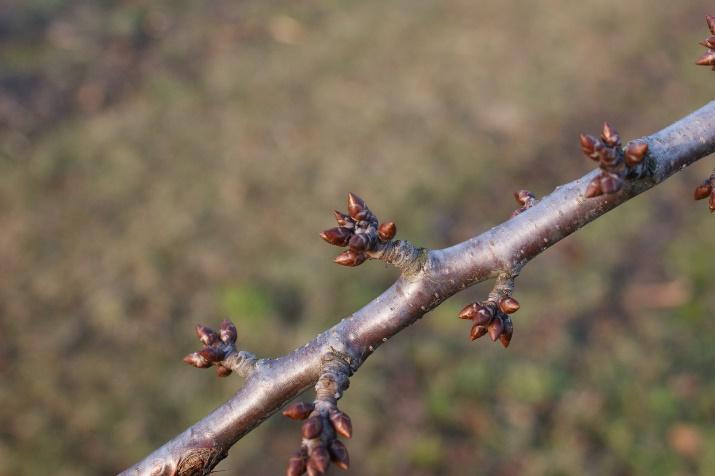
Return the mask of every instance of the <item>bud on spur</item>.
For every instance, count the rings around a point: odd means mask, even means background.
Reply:
[[[520,305],[518,301],[512,297],[505,297],[499,301],[499,307],[501,311],[507,314],[512,314],[520,309]]]
[[[215,369],[217,376],[222,378],[224,377],[228,377],[232,372],[232,370],[222,365],[216,365]]]
[[[237,330],[234,324],[228,319],[224,319],[220,327],[220,335],[221,341],[227,344],[235,344],[237,339]]]
[[[506,318],[503,323],[504,327],[502,334],[498,337],[500,342],[504,348],[508,348],[513,334],[513,325],[510,318]]]
[[[378,231],[378,236],[381,241],[389,241],[393,239],[396,234],[396,225],[392,222],[388,222],[380,225]]]
[[[300,476],[306,471],[307,459],[307,454],[306,450],[302,448],[298,450],[290,457],[287,469],[286,470],[286,476]]]
[[[500,335],[502,334],[504,326],[501,318],[497,317],[498,318],[493,319],[489,325],[487,329],[491,340],[495,342]]]
[[[357,221],[365,219],[367,215],[367,207],[364,201],[359,197],[353,193],[349,193],[348,198],[348,212],[351,218]]]
[[[307,439],[315,438],[321,434],[323,428],[321,418],[318,416],[312,416],[306,420],[303,424],[301,429],[303,437]]]
[[[629,143],[625,153],[625,162],[629,167],[633,167],[638,164],[641,163],[647,153],[648,149],[648,144],[641,142],[632,142]]]
[[[304,420],[311,414],[314,409],[314,404],[305,402],[295,402],[287,406],[286,406],[282,412],[283,415],[294,420]]]
[[[206,368],[211,367],[212,363],[204,357],[197,352],[189,354],[183,358],[184,362],[197,368]]]
[[[345,227],[336,227],[324,231],[320,233],[320,237],[325,241],[333,245],[338,246],[346,246],[353,235],[352,231]]]
[[[335,263],[345,266],[357,266],[363,263],[367,258],[366,254],[359,252],[355,252],[352,250],[347,250],[336,257],[334,260]]]
[[[308,474],[315,474],[322,475],[327,469],[330,459],[327,449],[323,445],[319,445],[312,448],[308,462]]]
[[[348,469],[350,464],[348,451],[344,444],[338,440],[334,440],[330,443],[329,450],[332,462],[341,469],[346,470]]]
[[[197,325],[195,329],[200,341],[205,345],[209,346],[218,341],[219,336],[211,329],[205,326],[201,325]]]
[[[579,137],[581,149],[584,154],[585,155],[595,161],[599,161],[599,156],[597,147],[598,141],[594,137],[590,135],[580,134],[580,137]]]
[[[601,178],[602,177],[598,176],[591,181],[588,185],[585,192],[585,198],[593,198],[599,196],[603,194],[601,187]]]
[[[605,144],[611,147],[618,146],[620,143],[620,137],[618,133],[608,122],[604,122],[601,137]]]
[[[350,439],[352,435],[352,425],[350,417],[346,414],[338,410],[330,412],[330,420],[336,432],[346,438]]]
[[[471,329],[470,332],[470,339],[473,341],[483,336],[488,332],[486,327],[474,324]]]
[[[694,200],[701,200],[706,198],[710,195],[713,190],[713,188],[709,180],[707,180],[697,187],[694,192]]]

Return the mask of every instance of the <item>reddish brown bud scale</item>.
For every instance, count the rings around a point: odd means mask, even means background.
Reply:
[[[396,230],[396,225],[392,222],[387,222],[381,224],[378,229],[378,237],[383,241],[389,241],[393,239],[396,234],[397,228]]]
[[[296,420],[303,420],[307,418],[314,409],[314,404],[305,402],[295,402],[283,408],[282,414],[287,417]]]
[[[710,209],[711,213],[715,211],[715,191],[713,191],[710,196],[708,204]]]
[[[322,239],[330,244],[337,246],[346,246],[353,235],[352,231],[344,227],[336,227],[324,231],[319,234]]]
[[[352,193],[348,193],[348,213],[350,217],[356,220],[361,220],[363,213],[367,208],[365,202],[359,197]]]
[[[593,136],[585,134],[580,134],[579,139],[582,152],[588,157],[594,160],[598,160],[598,155],[596,154],[598,141]]]
[[[307,439],[315,438],[321,434],[323,427],[321,419],[319,416],[312,416],[303,423],[301,428],[302,436]]]
[[[605,144],[612,147],[616,146],[620,144],[620,137],[618,133],[608,122],[604,122],[602,131],[601,138]]]
[[[205,347],[197,353],[209,362],[218,362],[222,360],[225,356],[224,352],[214,347]]]
[[[349,468],[350,461],[348,452],[346,447],[340,440],[334,440],[330,443],[329,450],[332,462],[341,469],[346,470]]]
[[[710,30],[710,31],[714,36],[715,34],[715,16],[706,15],[706,21]]]
[[[368,257],[363,253],[357,253],[351,250],[347,250],[336,257],[334,260],[335,263],[345,266],[357,266],[363,263]]]
[[[493,319],[487,328],[487,330],[492,341],[496,341],[498,337],[502,334],[503,330],[503,324],[502,319],[497,317],[497,318]]]
[[[606,194],[610,194],[618,192],[622,187],[623,183],[623,179],[618,176],[614,174],[602,174],[600,181],[601,190]]]
[[[224,377],[228,377],[232,372],[232,370],[228,368],[221,365],[216,365],[215,369],[217,376],[222,378]]]
[[[336,219],[337,224],[342,227],[348,225],[352,226],[352,221],[349,215],[344,214],[336,210],[334,210],[334,214]]]
[[[474,318],[478,314],[479,306],[475,303],[471,303],[466,306],[462,309],[458,315],[460,319],[470,320]]]
[[[211,367],[212,363],[197,352],[195,352],[185,356],[183,359],[184,362],[197,368],[206,368]]]
[[[237,330],[234,324],[228,319],[224,319],[220,327],[220,338],[222,342],[229,344],[235,344],[237,339]]]
[[[307,461],[307,453],[302,449],[297,451],[290,457],[286,471],[286,476],[300,476],[306,471]]]
[[[498,337],[500,342],[504,348],[508,348],[513,335],[513,325],[510,319],[505,319],[503,323],[504,327],[502,334]]]
[[[475,324],[474,323],[470,331],[470,339],[473,341],[483,336],[488,332],[486,327]]]
[[[694,200],[701,200],[706,198],[710,195],[713,190],[713,187],[709,180],[703,183],[697,187],[694,191]]]
[[[589,198],[593,198],[603,194],[602,188],[601,190],[600,175],[591,181],[588,185],[585,192],[585,197]]]
[[[352,251],[356,252],[360,252],[365,251],[368,247],[369,243],[369,239],[366,234],[356,234],[352,236],[351,235],[348,245]]]
[[[346,438],[350,439],[352,435],[352,425],[350,417],[345,413],[337,410],[330,413],[330,420],[336,432]]]
[[[642,162],[648,151],[648,144],[641,142],[632,142],[629,143],[625,153],[625,161],[628,166],[632,167]]]
[[[512,297],[505,297],[499,301],[499,307],[502,312],[509,314],[516,312],[520,309],[520,305],[518,301]]]
[[[200,340],[203,344],[208,346],[218,341],[219,337],[213,330],[205,326],[201,325],[197,325],[195,329],[196,333]]]
[[[706,52],[703,56],[696,61],[697,66],[698,65],[705,66],[711,66],[715,65],[715,51],[710,51]]]
[[[330,457],[327,450],[324,446],[320,445],[312,448],[309,458],[307,467],[308,465],[309,475],[311,469],[316,472],[313,474],[322,474],[326,471],[330,461]]]

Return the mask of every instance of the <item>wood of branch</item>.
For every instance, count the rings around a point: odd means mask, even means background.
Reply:
[[[580,179],[559,187],[533,207],[480,235],[449,248],[429,251],[416,272],[405,273],[389,288],[367,305],[290,354],[274,359],[261,359],[241,389],[228,401],[191,427],[121,474],[126,475],[190,475],[208,474],[217,463],[224,458],[232,445],[293,398],[314,384],[319,377],[321,357],[329,352],[339,353],[355,371],[382,344],[460,290],[479,282],[521,267],[550,246],[619,205],[660,183],[673,174],[715,150],[715,101],[707,105],[659,132],[641,139],[648,144],[648,164],[650,175],[628,183],[617,193],[588,199],[583,196],[586,186],[599,172],[595,170]]]

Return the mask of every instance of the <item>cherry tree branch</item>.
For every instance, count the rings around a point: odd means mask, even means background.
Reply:
[[[390,338],[415,322],[455,293],[484,280],[495,278],[497,282],[492,298],[498,308],[494,312],[510,313],[519,308],[511,296],[514,279],[525,264],[560,240],[630,199],[661,183],[670,176],[715,151],[715,100],[655,134],[634,141],[623,149],[610,132],[601,137],[611,152],[602,152],[600,167],[577,180],[559,187],[537,202],[533,196],[522,195],[520,212],[503,223],[473,238],[445,249],[425,250],[408,246],[399,261],[402,274],[393,285],[368,304],[293,352],[274,359],[254,359],[252,354],[243,354],[250,366],[244,386],[229,400],[210,414],[125,471],[121,475],[169,475],[208,474],[238,440],[298,395],[316,383],[320,401],[327,402],[330,411],[347,386],[347,377],[356,372],[368,357]],[[232,363],[225,360],[236,354],[229,337],[226,344],[199,331],[202,340],[222,350],[203,352],[217,364],[230,369]],[[361,248],[368,258],[380,259],[388,245],[384,244]],[[618,159],[639,168],[635,172],[616,167]],[[330,366],[330,380],[318,379],[326,375],[326,360],[340,364]],[[290,410],[306,411],[305,416],[315,412],[315,405]],[[582,148],[601,147],[582,137]],[[303,462],[294,464],[302,473],[307,455],[302,453]],[[308,466],[309,474],[322,474],[321,467],[311,470]],[[340,390],[326,397],[326,388]],[[205,367],[204,357],[198,353],[196,358]],[[308,429],[308,436],[318,435],[314,429]],[[601,193],[593,194],[596,181]],[[377,228],[374,220],[365,227]],[[627,157],[630,152],[636,153],[636,159]],[[620,154],[621,160],[608,155]]]

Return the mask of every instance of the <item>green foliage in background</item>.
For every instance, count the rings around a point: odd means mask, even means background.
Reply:
[[[225,316],[236,320],[241,347],[267,357],[287,353],[376,297],[397,275],[379,262],[348,270],[331,264],[336,251],[318,239],[318,232],[333,225],[331,209],[342,209],[348,190],[360,194],[380,218],[397,221],[398,235],[422,246],[442,247],[470,237],[506,219],[515,207],[510,192],[526,187],[541,196],[592,167],[578,151],[578,132],[598,132],[603,119],[615,124],[625,139],[652,132],[711,100],[715,74],[693,65],[707,31],[703,15],[715,13],[708,2],[459,0],[331,1],[303,2],[12,0],[0,9],[0,457],[6,474],[109,475],[136,461],[229,398],[241,383],[237,376],[222,380],[182,364],[180,357],[196,349],[194,324],[217,325]],[[381,347],[361,368],[341,404],[354,420],[355,436],[349,443],[353,475],[715,475],[715,238],[713,218],[690,198],[693,186],[709,173],[713,160],[706,160],[595,222],[530,263],[518,281],[514,339],[508,351],[486,342],[469,343],[467,325],[455,317],[462,305],[486,295],[488,283],[463,292]],[[245,437],[218,468],[230,474],[280,475],[289,454],[299,443],[299,427],[276,416]]]

